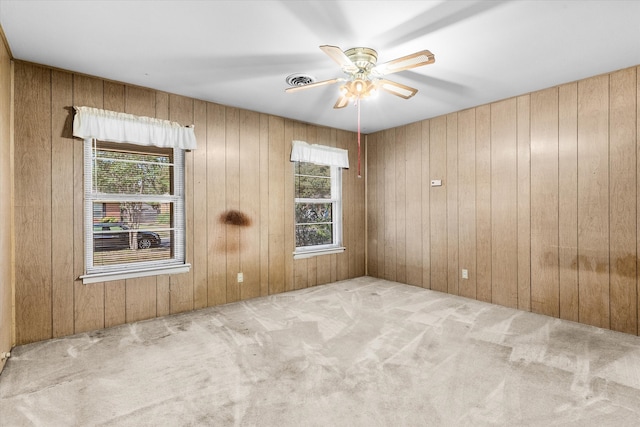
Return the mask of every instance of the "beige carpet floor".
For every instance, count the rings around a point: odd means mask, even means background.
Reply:
[[[351,280],[38,343],[16,348],[0,378],[0,425],[5,426],[598,426],[640,426],[640,338],[378,279],[365,277]]]

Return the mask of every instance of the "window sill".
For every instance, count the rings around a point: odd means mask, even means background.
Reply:
[[[83,284],[99,283],[102,282],[119,280],[165,274],[177,274],[186,273],[190,271],[191,264],[182,264],[178,265],[174,265],[163,267],[155,267],[146,269],[111,272],[88,274],[78,277],[83,281]]]
[[[297,259],[303,259],[318,256],[324,255],[342,253],[347,249],[344,247],[334,247],[332,248],[320,249],[312,250],[308,250],[296,252],[293,253],[294,260]]]

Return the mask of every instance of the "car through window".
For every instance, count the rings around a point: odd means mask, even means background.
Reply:
[[[91,140],[85,143],[85,166],[87,170],[85,186],[85,212],[89,213],[85,222],[86,244],[86,273],[125,272],[176,263],[184,263],[184,202],[183,179],[183,151],[179,149],[150,147]]]

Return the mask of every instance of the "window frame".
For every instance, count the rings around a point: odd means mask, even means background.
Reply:
[[[173,176],[170,195],[145,195],[141,196],[104,193],[94,193],[93,178],[93,173],[95,162],[95,155],[99,144],[106,144],[109,150],[124,152],[131,152],[127,147],[135,147],[136,152],[153,154],[168,150],[156,147],[115,143],[109,143],[91,138],[86,138],[84,142],[84,254],[85,263],[84,268],[85,274],[79,277],[85,284],[164,274],[175,274],[189,272],[190,264],[186,263],[185,250],[186,229],[185,214],[185,194],[184,187],[185,179],[184,150],[179,148],[170,148],[172,155]],[[172,238],[171,259],[150,260],[101,266],[93,265],[95,248],[94,243],[94,203],[136,201],[140,200],[164,203],[169,203],[173,204]]]
[[[325,199],[301,198],[295,197],[296,190],[294,187],[294,201],[293,205],[294,215],[294,242],[295,250],[293,254],[295,259],[301,259],[316,256],[343,252],[345,249],[342,242],[343,223],[342,206],[342,168],[336,166],[320,165],[330,167],[331,193],[331,199]],[[299,224],[295,219],[295,208],[298,203],[332,203],[332,244],[327,244],[304,246],[298,246],[295,240],[296,228]],[[296,176],[307,176],[297,174],[296,169],[297,163],[314,163],[312,162],[293,161],[293,169],[294,183]]]

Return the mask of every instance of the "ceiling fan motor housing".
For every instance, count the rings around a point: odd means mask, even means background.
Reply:
[[[344,53],[351,61],[356,67],[358,67],[361,73],[370,71],[377,63],[377,53],[374,49],[363,47],[357,47],[348,49]]]

